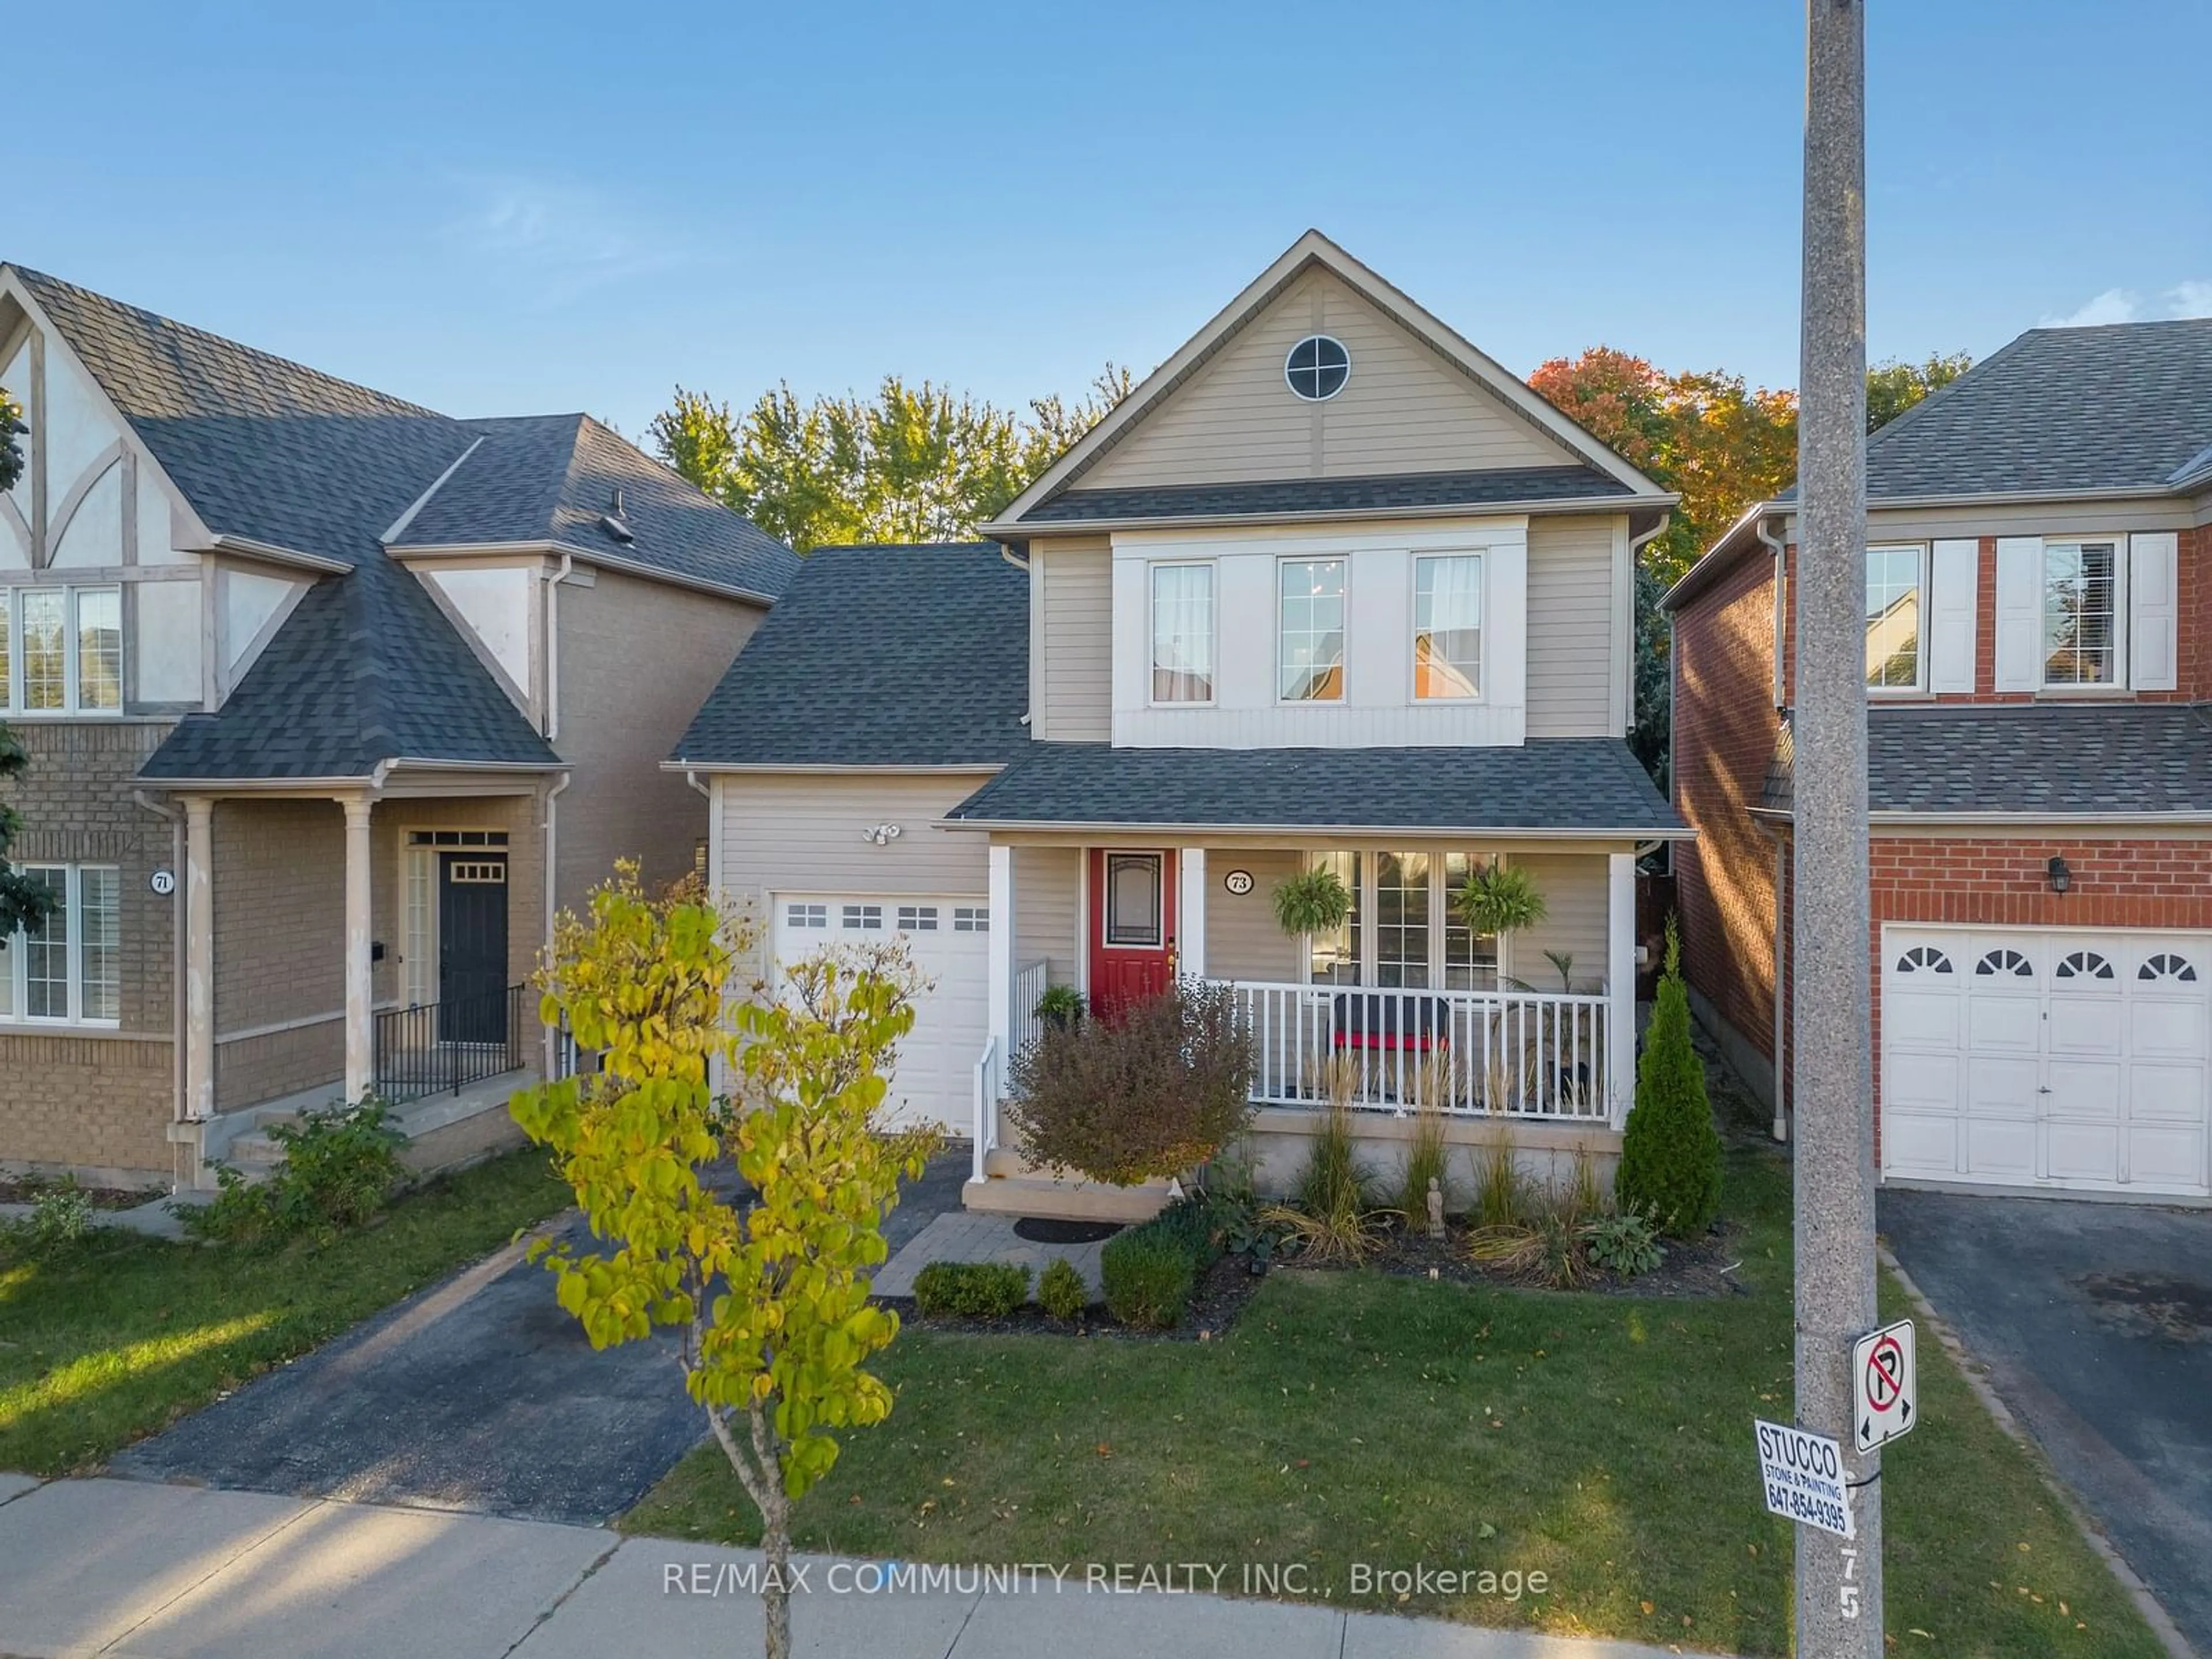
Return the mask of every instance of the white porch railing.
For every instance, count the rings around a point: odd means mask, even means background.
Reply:
[[[1449,1113],[1584,1122],[1610,1122],[1616,1093],[1610,998],[1603,995],[1413,989],[1233,981],[1232,988],[1255,1035],[1259,1060],[1252,1097],[1261,1104],[1315,1107],[1328,1101],[1331,1063],[1344,1066],[1356,1109],[1398,1111],[1431,1103]]]
[[[986,1158],[996,1144],[999,1106],[1006,1087],[1005,1065],[997,1038],[991,1037],[974,1067],[974,1099],[975,1128],[972,1150],[972,1179],[979,1182],[986,1180]]]
[[[1042,1023],[1036,1010],[1049,987],[1048,965],[1042,958],[1020,966],[1015,975],[1012,1006],[1012,1040],[1009,1057],[1025,1049],[1038,1036]]]

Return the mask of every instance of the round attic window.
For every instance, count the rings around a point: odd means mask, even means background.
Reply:
[[[1303,400],[1326,401],[1340,392],[1348,379],[1350,366],[1348,352],[1340,342],[1327,335],[1313,335],[1301,340],[1291,349],[1285,360],[1285,375],[1291,390]]]

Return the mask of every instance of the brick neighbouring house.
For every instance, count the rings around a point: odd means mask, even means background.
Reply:
[[[9,856],[46,878],[64,905],[36,935],[0,940],[0,1171],[72,1170],[101,1181],[206,1183],[209,1156],[264,1154],[270,1116],[373,1091],[400,1103],[417,1165],[449,1162],[514,1134],[503,1102],[521,1075],[554,1059],[523,988],[557,904],[574,906],[619,855],[638,857],[649,880],[679,876],[696,864],[705,814],[686,780],[657,764],[798,565],[795,555],[583,415],[457,421],[27,270],[0,264],[0,378],[27,410],[27,472],[0,500],[0,714],[30,750],[31,771],[9,793],[27,826]]]
[[[2212,1088],[2212,319],[2031,331],[1870,439],[1867,623],[1877,1159],[1886,1181],[2204,1197]],[[1686,969],[1699,1015],[1784,1116],[1788,1070],[1794,502],[1790,494],[1752,508],[1672,591],[1674,798],[1699,840],[1676,854]]]

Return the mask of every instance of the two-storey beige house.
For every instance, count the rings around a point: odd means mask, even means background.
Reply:
[[[758,915],[767,967],[831,944],[903,935],[933,981],[894,1079],[899,1109],[974,1136],[973,1205],[1037,1212],[1053,1195],[1001,1139],[999,1113],[1010,1056],[1035,1035],[1044,990],[1071,984],[1104,1011],[1182,975],[1233,983],[1259,1039],[1256,1149],[1270,1178],[1286,1177],[1316,1112],[1323,1062],[1350,1055],[1371,1133],[1388,1139],[1429,1078],[1438,1078],[1462,1139],[1511,1129],[1523,1150],[1613,1156],[1632,1085],[1635,858],[1685,829],[1628,751],[1633,557],[1674,501],[1469,343],[1317,232],[1302,237],[968,546],[817,551],[725,678],[670,761],[710,792],[713,878]],[[1471,935],[1450,901],[1471,870],[1493,859],[1523,866],[1547,902],[1543,924],[1502,939]],[[1324,936],[1288,937],[1273,920],[1273,889],[1316,863],[1334,867],[1355,900],[1346,924]]]

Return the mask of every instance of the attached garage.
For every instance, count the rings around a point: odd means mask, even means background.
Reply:
[[[1887,1178],[2166,1196],[2207,1195],[2208,1114],[2212,1103],[2212,934],[2136,929],[2086,933],[2051,928],[1934,928],[1890,924],[1881,929],[1881,1153]]]
[[[781,893],[773,896],[774,954],[779,967],[831,948],[903,940],[931,988],[918,999],[915,1025],[901,1043],[886,1102],[892,1122],[936,1122],[964,1133],[973,1123],[973,1073],[989,1034],[988,986],[989,911],[981,896]]]

